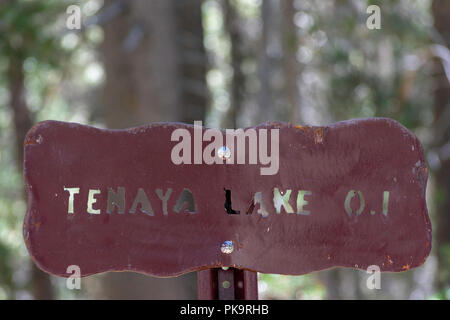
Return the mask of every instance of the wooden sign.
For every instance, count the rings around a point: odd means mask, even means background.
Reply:
[[[431,247],[431,227],[425,200],[427,169],[421,144],[413,134],[393,120],[378,118],[344,121],[325,127],[307,127],[275,122],[230,132],[177,123],[160,123],[124,130],[105,130],[72,123],[45,121],[34,126],[26,136],[24,171],[28,196],[28,208],[24,225],[24,238],[30,254],[38,266],[45,271],[60,276],[70,276],[66,272],[68,265],[79,265],[82,276],[108,271],[135,271],[157,276],[174,276],[192,271],[225,266],[267,273],[298,275],[336,266],[364,269],[371,265],[378,265],[382,271],[403,271],[421,265],[429,254]]]

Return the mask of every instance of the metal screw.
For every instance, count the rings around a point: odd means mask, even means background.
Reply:
[[[223,242],[221,246],[221,252],[225,254],[231,254],[233,252],[234,248],[233,242],[228,240],[224,242]]]
[[[225,146],[223,146],[219,148],[217,152],[218,157],[222,159],[227,160],[231,157],[231,150],[227,147]]]

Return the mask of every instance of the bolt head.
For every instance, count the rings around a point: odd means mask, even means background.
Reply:
[[[227,160],[231,157],[231,150],[227,147],[225,146],[223,146],[219,148],[217,152],[218,157],[222,159]]]
[[[234,246],[232,241],[228,241],[223,242],[221,246],[221,252],[225,254],[231,254],[234,250]]]

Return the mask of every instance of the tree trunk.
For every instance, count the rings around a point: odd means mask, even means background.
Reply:
[[[275,33],[277,29],[276,17],[278,13],[277,3],[273,0],[263,0],[261,7],[261,18],[262,30],[258,61],[258,68],[260,87],[257,98],[259,111],[257,117],[258,118],[255,124],[266,121],[275,120],[274,116],[275,114],[273,89],[271,81],[274,75],[274,67],[276,64],[274,54],[278,35]]]
[[[292,123],[297,123],[301,121],[299,113],[299,91],[297,87],[297,83],[300,71],[296,53],[298,49],[298,38],[294,21],[294,17],[296,12],[293,0],[282,0],[281,4],[283,19],[282,28],[283,50],[284,59],[283,60],[285,97],[286,96],[288,103],[288,120]]]
[[[233,72],[230,95],[231,97],[231,105],[225,123],[225,127],[230,128],[238,128],[238,118],[243,106],[244,100],[243,91],[245,87],[245,76],[241,68],[244,57],[242,50],[243,43],[242,34],[240,28],[240,22],[239,15],[231,0],[223,0],[225,21],[225,27],[229,36],[231,44],[231,65]]]
[[[14,126],[16,142],[16,150],[17,154],[16,161],[18,170],[23,171],[24,150],[23,145],[26,134],[33,124],[26,100],[26,93],[24,85],[25,76],[23,70],[23,59],[17,56],[11,56],[9,60],[9,67],[7,76],[10,95],[10,105],[13,115]],[[48,300],[53,298],[52,288],[49,275],[37,268],[33,262],[31,262],[31,289],[34,299],[43,300]],[[22,192],[25,200],[25,189]]]
[[[110,128],[119,128],[132,127],[159,121],[178,121],[191,123],[195,120],[204,120],[207,100],[205,79],[206,57],[203,45],[203,36],[201,20],[201,1],[154,0],[150,1],[139,0],[126,2],[121,14],[104,25],[104,42],[102,48],[106,78],[103,108],[106,124]],[[129,272],[125,273],[108,273],[103,277],[101,287],[95,295],[100,298],[117,299],[194,299],[196,295],[196,275],[193,273],[175,278],[160,279]],[[113,1],[105,1],[106,8]]]
[[[435,246],[438,257],[438,273],[437,286],[440,291],[446,290],[450,283],[450,233],[448,229],[450,225],[450,158],[448,150],[450,143],[450,80],[444,71],[441,60],[436,60],[435,65],[435,72],[434,76],[435,88],[434,96],[435,100],[434,145],[440,158],[440,166],[435,170],[436,192],[436,217],[434,226],[436,229]],[[450,1],[446,0],[434,0],[432,10],[434,18],[434,25],[440,36],[443,45],[450,49],[450,26],[448,19],[450,16]]]
[[[204,120],[208,101],[208,91],[206,83],[206,79],[207,59],[205,49],[203,45],[203,35],[202,14],[201,10],[202,0],[192,0],[186,1],[172,0],[174,5],[175,15],[175,25],[176,29],[175,36],[178,58],[178,77],[177,81],[180,83],[181,95],[181,101],[179,102],[177,111],[179,114],[177,118],[184,122],[191,123],[196,120]]]

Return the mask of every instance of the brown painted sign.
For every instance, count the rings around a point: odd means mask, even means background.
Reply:
[[[24,237],[29,253],[40,268],[50,273],[66,277],[68,265],[79,265],[82,276],[108,271],[135,271],[157,276],[171,276],[212,267],[228,266],[260,272],[297,275],[337,266],[365,269],[371,265],[378,265],[382,271],[403,271],[421,265],[429,254],[431,247],[431,227],[426,205],[425,192],[428,174],[421,144],[413,134],[393,120],[379,118],[346,121],[323,127],[294,126],[286,123],[266,123],[253,128],[229,132],[176,123],[160,123],[124,130],[104,130],[77,124],[52,121],[41,122],[32,128],[26,137],[24,170],[28,195],[28,209],[24,225]]]

